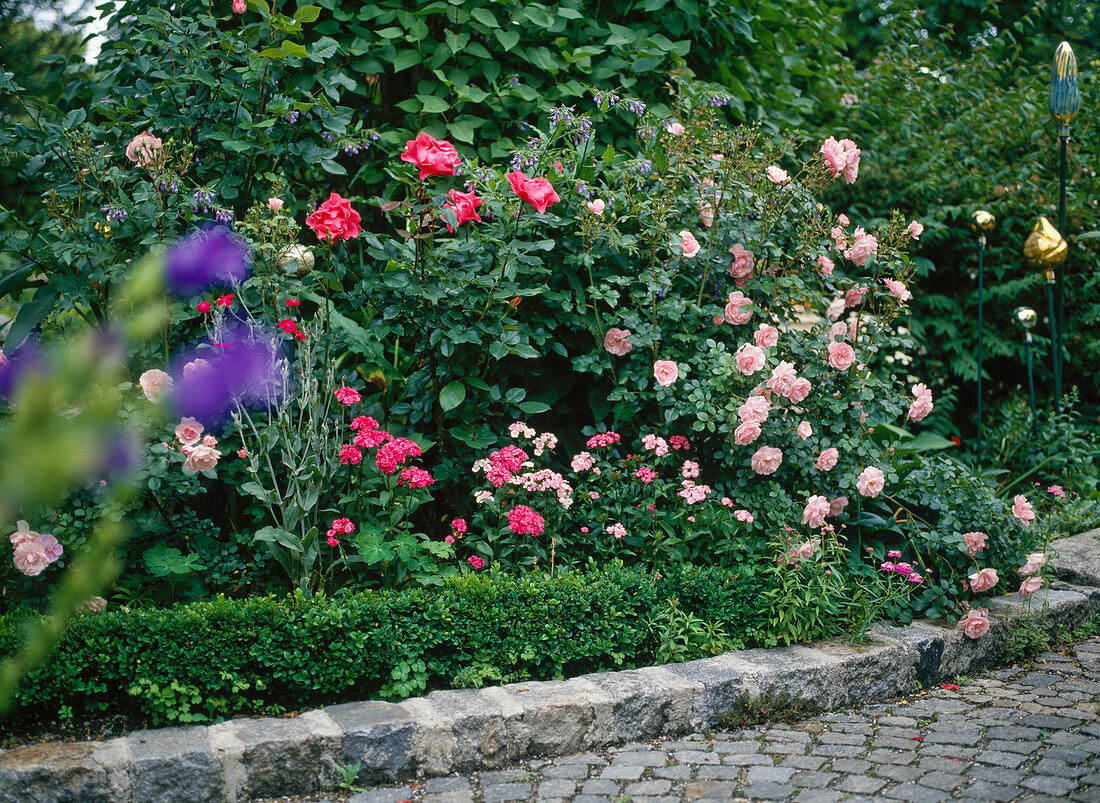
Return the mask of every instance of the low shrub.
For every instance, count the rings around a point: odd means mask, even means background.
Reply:
[[[2,730],[18,729],[25,723],[69,708],[75,717],[127,712],[155,724],[209,721],[242,713],[272,713],[352,699],[379,698],[397,700],[438,688],[569,677],[589,672],[651,664],[659,654],[683,660],[762,642],[767,616],[756,603],[768,583],[767,576],[685,566],[649,574],[613,563],[602,568],[556,574],[530,573],[518,578],[494,571],[450,578],[441,587],[357,592],[307,598],[303,595],[235,600],[226,598],[163,609],[124,610],[75,619],[49,660],[26,678]],[[21,631],[14,616],[0,617],[0,657],[15,652]],[[692,627],[685,628],[667,615],[674,608]],[[700,627],[722,636],[714,640],[695,637]]]

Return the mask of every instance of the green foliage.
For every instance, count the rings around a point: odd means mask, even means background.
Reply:
[[[819,707],[811,701],[796,697],[786,690],[778,691],[768,689],[755,698],[745,691],[736,698],[730,710],[719,714],[717,718],[718,725],[724,729],[740,729],[773,722],[796,722],[811,716],[819,711]]]
[[[441,687],[568,677],[613,668],[647,665],[660,655],[679,660],[698,657],[738,644],[759,644],[764,621],[755,601],[765,589],[763,578],[711,569],[670,568],[658,575],[614,566],[548,577],[536,572],[517,578],[495,572],[450,579],[438,588],[340,594],[334,597],[221,599],[165,609],[111,612],[77,617],[52,656],[25,679],[9,722],[36,711],[70,708],[79,715],[132,710],[156,723],[205,721],[247,712],[293,709],[345,699],[399,699]],[[12,653],[21,639],[17,620],[10,615],[0,620],[0,656]]]

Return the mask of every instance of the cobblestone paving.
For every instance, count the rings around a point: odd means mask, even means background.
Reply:
[[[894,799],[930,803],[946,800],[1019,801],[1100,801],[1100,638],[1082,642],[1066,654],[1046,653],[1030,666],[999,670],[966,681],[959,690],[938,688],[904,699],[816,716],[791,725],[780,723],[625,745],[600,752],[527,762],[509,769],[436,778],[403,785],[371,788],[352,796],[349,803],[505,803],[512,801],[611,803],[728,799],[791,800],[808,803]]]

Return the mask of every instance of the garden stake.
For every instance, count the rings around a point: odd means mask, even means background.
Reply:
[[[1080,106],[1081,100],[1075,56],[1069,43],[1063,40],[1057,48],[1053,59],[1049,104],[1050,115],[1059,123],[1059,141],[1060,159],[1058,231],[1064,235],[1065,228],[1067,149],[1071,124]],[[1055,376],[1055,409],[1059,409],[1062,393],[1061,383],[1064,336],[1064,263],[1057,267],[1057,312]]]
[[[972,218],[972,226],[978,233],[979,255],[978,288],[978,327],[977,350],[977,434],[976,443],[977,465],[980,469],[982,461],[982,388],[983,354],[982,337],[983,327],[984,287],[984,254],[986,243],[986,232],[991,230],[995,222],[995,217],[987,211],[980,210],[973,213]]]
[[[1068,251],[1068,245],[1061,235],[1046,218],[1040,217],[1025,242],[1023,250],[1025,258],[1032,267],[1043,271],[1046,278],[1050,315],[1052,368],[1054,376],[1054,403],[1056,412],[1060,406],[1058,391],[1061,380],[1061,367],[1060,352],[1058,348],[1059,334],[1054,297],[1052,290],[1055,279],[1055,267],[1060,265],[1065,259]]]
[[[1038,319],[1037,313],[1029,307],[1017,307],[1012,314],[1013,323],[1024,332],[1024,338],[1027,371],[1031,414],[1032,434],[1034,439],[1037,435],[1037,422],[1036,403],[1033,376],[1032,347],[1032,335],[1030,330],[1034,327]]]

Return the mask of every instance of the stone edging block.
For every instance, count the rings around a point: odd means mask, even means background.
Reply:
[[[1008,621],[1024,614],[1024,603],[1013,596],[989,601],[995,624],[989,637],[972,640],[955,630],[920,621],[905,627],[873,626],[868,645],[834,640],[781,648],[746,650],[684,663],[588,675],[565,681],[534,681],[478,690],[437,691],[396,704],[370,701],[331,706],[293,718],[242,718],[213,725],[140,731],[104,742],[37,744],[0,752],[0,803],[48,803],[71,800],[123,803],[174,803],[184,790],[188,801],[245,801],[255,797],[311,793],[334,789],[342,766],[360,761],[360,782],[373,783],[497,768],[527,757],[564,755],[616,744],[714,727],[741,696],[787,695],[827,710],[895,697],[994,665],[1003,658]],[[1085,624],[1100,606],[1100,589],[1063,584],[1035,593],[1032,606],[1047,606],[1047,627],[1073,628]]]

